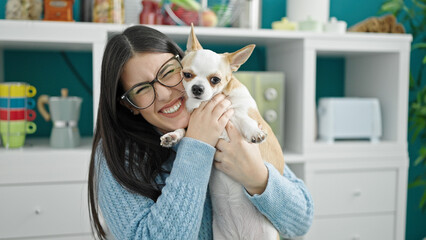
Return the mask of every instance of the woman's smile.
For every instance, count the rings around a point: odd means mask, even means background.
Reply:
[[[174,101],[170,104],[165,105],[164,107],[160,109],[159,113],[164,116],[169,118],[173,118],[180,114],[185,108],[181,106],[185,104],[185,99],[182,97],[181,97]]]

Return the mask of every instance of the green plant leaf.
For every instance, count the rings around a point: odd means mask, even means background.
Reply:
[[[412,136],[411,141],[411,143],[414,143],[417,138],[417,137],[419,134],[420,133],[419,128],[415,128],[415,129]]]
[[[397,12],[401,11],[401,8],[402,10],[404,4],[403,3],[401,0],[389,0],[385,2],[381,5],[380,11],[379,9],[379,14],[389,12],[395,14],[393,15],[397,15]]]
[[[419,204],[419,208],[424,209],[424,208],[426,205],[426,190],[425,192],[424,190],[423,195],[421,199]]]
[[[418,2],[420,1],[413,0],[412,2],[418,7],[422,9],[426,9],[426,1],[421,1],[424,3]]]
[[[413,188],[421,186],[426,186],[426,180],[418,179],[414,180],[416,181],[411,182],[408,186],[408,188]]]
[[[426,49],[426,43],[416,43],[418,44],[414,44],[412,47],[412,49]]]
[[[423,63],[420,67],[419,72],[417,78],[417,87],[420,87],[423,79],[422,74],[423,76],[423,70],[425,66]],[[419,102],[421,102],[420,100]]]
[[[423,118],[421,115],[420,109],[421,110],[420,108],[419,111],[418,110],[416,118],[415,123],[417,126],[418,127],[419,127],[421,131],[425,130],[421,128],[425,128],[426,126],[426,120],[423,115]]]
[[[409,17],[409,19],[413,19],[414,17],[414,11],[409,9],[406,5],[402,5],[402,10],[404,10],[407,14]]]
[[[420,155],[415,161],[413,164],[415,166],[417,166],[425,160],[425,156]],[[426,181],[425,182],[426,184]]]
[[[425,55],[422,62],[424,64],[426,64],[426,55]]]
[[[409,88],[410,90],[414,90],[416,87],[416,80],[415,82],[414,77],[412,73],[413,72],[410,72],[409,77]]]

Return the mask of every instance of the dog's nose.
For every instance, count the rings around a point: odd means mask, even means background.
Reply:
[[[203,94],[204,90],[204,86],[200,85],[193,85],[191,89],[193,94],[196,96],[201,96],[199,95]]]

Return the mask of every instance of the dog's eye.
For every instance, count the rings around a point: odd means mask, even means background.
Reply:
[[[212,84],[217,84],[222,80],[220,78],[216,77],[212,77],[210,80]]]
[[[184,77],[187,78],[191,78],[192,76],[192,74],[188,72],[183,72]]]

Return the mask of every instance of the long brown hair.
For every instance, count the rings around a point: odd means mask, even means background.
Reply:
[[[119,103],[119,97],[124,93],[120,79],[124,66],[135,54],[143,52],[156,52],[178,54],[182,58],[184,53],[177,44],[165,35],[154,29],[144,26],[138,25],[127,28],[123,33],[114,36],[108,41],[103,55],[101,75],[101,88],[97,118],[92,149],[88,180],[88,195],[90,219],[93,233],[98,239],[106,239],[106,234],[100,222],[100,214],[97,196],[98,186],[96,169],[99,169],[99,162],[95,160],[97,148],[101,149],[109,169],[114,177],[122,186],[130,191],[137,193],[156,201],[161,193],[160,187],[154,180],[158,174],[165,171],[161,167],[170,155],[170,150],[160,146],[159,142],[160,134],[140,115],[134,115],[126,107]]]

